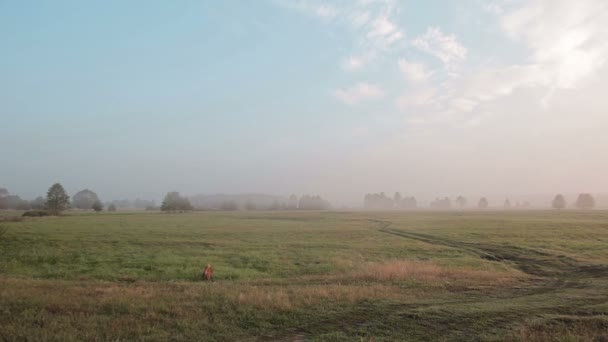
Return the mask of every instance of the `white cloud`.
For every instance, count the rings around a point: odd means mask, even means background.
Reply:
[[[361,69],[364,66],[365,62],[363,57],[357,56],[351,56],[344,61],[343,61],[342,65],[343,69],[347,70],[348,71],[353,71]]]
[[[427,70],[427,68],[424,63],[411,62],[401,58],[398,62],[399,69],[406,78],[408,80],[412,82],[423,82],[428,80],[431,76],[431,72]]]
[[[391,22],[388,18],[384,17],[380,17],[373,21],[371,26],[371,30],[369,31],[368,36],[372,37],[385,36],[391,35],[393,32],[397,31],[397,26]]]
[[[431,92],[426,85],[409,90],[397,100],[399,108],[420,113],[424,120],[411,120],[407,122],[442,123],[472,122],[479,124],[481,117],[485,120],[491,118],[493,112],[508,112],[504,106],[514,108],[522,103],[528,103],[528,111],[534,111],[551,108],[551,102],[559,100],[556,95],[560,89],[577,89],[579,85],[597,77],[596,74],[608,65],[608,25],[608,2],[600,0],[583,0],[575,2],[564,0],[540,0],[516,2],[510,0],[501,2],[493,2],[501,11],[493,11],[499,20],[498,24],[507,38],[523,45],[529,56],[512,64],[470,67],[467,72],[434,85]],[[422,36],[414,40],[415,46],[435,56],[447,64],[449,73],[450,63],[466,58],[466,49],[460,45],[454,36],[445,35],[439,29],[431,28]],[[419,106],[426,106],[424,111]]]
[[[441,60],[445,65],[457,61],[465,60],[467,54],[467,50],[458,40],[454,34],[444,34],[440,28],[436,27],[429,27],[424,35],[415,38],[412,42],[414,46],[432,55]]]
[[[361,101],[382,98],[384,95],[384,91],[379,85],[361,82],[347,88],[341,88],[334,91],[333,94],[337,99],[346,104],[350,105],[354,105],[360,103]]]
[[[482,2],[481,5],[484,11],[489,12],[489,13],[499,15],[505,12],[504,11],[504,10],[500,3],[496,1],[491,1],[487,2]]]
[[[358,56],[358,60],[354,60],[350,57],[341,63],[344,70],[351,71],[360,69],[370,64],[398,45],[405,37],[405,31],[398,23],[396,19],[399,11],[399,3],[394,0],[371,0],[343,1],[335,2],[330,5],[320,0],[275,0],[275,2],[284,7],[317,17],[328,24],[347,29],[351,35],[351,42],[354,47],[350,54]]]
[[[539,0],[528,2],[523,6],[506,13],[502,18],[501,25],[508,37],[525,45],[532,53],[531,62],[543,66],[547,74],[554,79],[556,87],[567,88],[575,86],[578,81],[590,75],[605,64],[608,56],[608,3],[604,0],[582,0],[578,1],[560,0]]]

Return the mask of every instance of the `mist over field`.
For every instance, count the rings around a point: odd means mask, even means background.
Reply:
[[[604,95],[608,80],[608,54],[607,3],[599,0],[573,1],[466,1],[457,3],[402,1],[275,1],[249,3],[213,2],[81,4],[61,1],[35,5],[13,1],[0,3],[0,39],[3,43],[0,65],[0,185],[28,200],[43,194],[51,183],[62,182],[69,194],[90,187],[105,200],[141,198],[160,201],[167,191],[177,190],[190,196],[198,195],[259,193],[279,196],[319,194],[338,207],[360,205],[365,193],[398,191],[426,203],[447,196],[487,197],[494,203],[517,197],[539,206],[547,205],[556,193],[576,194],[587,191],[598,196],[598,206],[606,206],[601,194],[608,193],[608,159],[603,156],[608,143],[608,98]]]
[[[608,0],[179,0],[0,1],[0,341],[303,341],[368,342],[422,341],[595,342],[608,340]]]

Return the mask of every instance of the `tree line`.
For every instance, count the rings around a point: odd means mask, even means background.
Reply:
[[[595,208],[595,199],[591,194],[587,193],[580,193],[574,203],[574,207],[578,209],[589,210]],[[552,208],[559,210],[565,209],[567,206],[567,202],[565,198],[562,194],[557,194],[554,198],[552,202]]]
[[[39,196],[33,200],[22,200],[19,196],[10,194],[8,190],[4,188],[0,188],[0,209],[25,210],[24,216],[34,216],[57,215],[68,209],[93,210],[97,212],[103,211],[105,206],[96,193],[89,189],[85,189],[78,192],[71,197],[67,193],[64,187],[59,183],[55,183],[49,188],[45,197]],[[117,208],[116,204],[110,202],[107,206],[107,211],[115,211]]]
[[[29,201],[12,194],[6,188],[0,188],[0,209],[29,210],[36,210],[31,215],[41,215],[45,214],[56,215],[67,209],[72,208],[84,210],[93,210],[98,212],[104,210],[104,205],[95,192],[89,189],[85,189],[78,192],[71,198],[60,183],[55,183],[49,188],[45,199],[41,196]],[[218,207],[213,209],[230,211],[237,210],[326,210],[332,207],[330,203],[318,195],[305,195],[299,198],[294,193],[286,200],[275,199],[268,207],[261,207],[248,200],[243,206],[232,200],[220,203]],[[418,209],[418,202],[415,197],[402,196],[398,191],[391,198],[383,192],[379,193],[369,193],[364,195],[364,208],[373,210],[380,209]],[[189,199],[178,192],[173,191],[167,193],[160,207],[156,207],[154,201],[135,200],[135,206],[151,210],[158,210],[172,212],[190,211],[194,209]],[[430,209],[445,210],[452,209],[454,205],[461,209],[465,208],[468,202],[467,198],[459,195],[453,202],[449,197],[437,198],[430,203]],[[596,204],[594,197],[588,193],[580,193],[572,206],[578,209],[588,210],[594,208]],[[563,194],[556,194],[551,203],[551,207],[558,210],[566,209],[568,204]],[[530,202],[517,202],[513,205],[507,197],[503,203],[503,209],[520,208],[530,208]],[[117,203],[123,207],[129,207],[133,204],[125,200],[110,202],[107,206],[107,211],[116,211]],[[480,197],[477,203],[477,208],[483,210],[491,207],[487,197]]]
[[[369,209],[374,210],[379,209],[383,210],[414,209],[418,208],[418,203],[415,197],[405,197],[401,196],[400,192],[395,192],[392,197],[387,196],[383,191],[379,193],[369,193],[364,195],[363,205],[365,209]],[[461,195],[457,197],[453,202],[449,197],[437,198],[429,203],[429,208],[439,210],[448,210],[456,208],[463,209],[467,206],[468,202],[467,198]],[[595,208],[595,200],[591,194],[587,193],[580,193],[573,205],[576,209],[587,210]],[[527,201],[512,203],[507,197],[502,204],[502,208],[506,209],[519,208],[530,208],[531,204]],[[551,207],[560,210],[567,208],[567,202],[562,194],[557,194],[551,203]],[[480,197],[475,206],[481,210],[489,209],[490,203],[486,197]]]
[[[364,196],[364,207],[368,209],[415,209],[418,205],[417,201],[415,197],[402,197],[400,193],[398,192],[395,193],[392,198],[387,196],[383,191],[379,193],[369,193]]]
[[[244,203],[239,204],[236,200],[225,200],[213,206],[198,209],[231,211],[244,210],[250,211],[257,210],[326,210],[331,208],[330,203],[318,195],[305,195],[299,198],[294,193],[286,200],[274,199],[270,205],[262,206],[249,199]],[[168,192],[163,200],[160,210],[168,212],[180,212],[194,210],[194,208],[187,197],[181,196],[179,192]]]

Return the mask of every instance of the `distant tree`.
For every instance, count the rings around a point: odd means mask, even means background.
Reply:
[[[107,210],[110,212],[115,212],[116,210],[117,209],[115,204],[111,203],[108,207]]]
[[[238,205],[235,201],[231,200],[230,201],[226,201],[222,203],[221,202],[220,208],[221,210],[228,211],[235,211],[239,209]]]
[[[325,210],[330,208],[330,204],[318,195],[313,196],[305,195],[300,198],[298,208],[301,210]]]
[[[24,202],[28,202],[23,200],[18,196],[16,195],[9,195],[0,199],[2,202],[2,208],[5,209],[24,210],[19,208],[29,207],[29,201],[28,203],[24,203]]]
[[[504,203],[503,206],[506,209],[510,209],[512,205],[511,204],[510,200],[507,198]]]
[[[94,204],[99,201],[98,195],[94,192],[88,189],[84,189],[75,194],[72,199],[72,206],[76,208],[85,210],[92,209]]]
[[[31,209],[40,210],[44,209],[45,205],[45,200],[42,196],[38,196],[37,198],[31,201],[30,200],[30,205]]]
[[[587,193],[580,193],[578,197],[575,204],[577,208],[587,210],[593,209],[595,206],[595,200],[591,194]]]
[[[47,193],[46,207],[51,215],[58,215],[69,207],[70,203],[70,198],[63,187],[60,183],[54,183],[49,189]]]
[[[193,208],[189,201],[186,197],[182,197],[178,192],[170,192],[166,194],[166,195],[161,206],[161,211],[189,211],[193,209]]]
[[[478,203],[478,208],[483,210],[488,208],[489,204],[488,200],[484,197],[481,197]]]
[[[394,206],[397,207],[401,207],[402,201],[403,200],[401,195],[400,192],[395,192],[393,198]]]
[[[6,188],[0,188],[0,209],[28,210],[32,208],[29,201],[21,199],[19,196],[10,194]]]
[[[93,202],[92,209],[96,212],[101,212],[103,210],[103,206],[102,202],[98,200],[94,204]]]
[[[552,202],[552,208],[559,210],[561,210],[565,208],[567,204],[566,203],[564,196],[561,194],[557,194],[554,198]]]
[[[458,196],[456,200],[457,205],[462,209],[466,206],[467,200],[466,198],[462,196]]]
[[[407,205],[405,206],[410,209],[414,209],[417,208],[417,202],[416,198],[412,196],[412,197],[407,198],[406,201]]]

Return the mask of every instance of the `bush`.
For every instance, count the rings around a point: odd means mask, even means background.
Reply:
[[[30,211],[26,211],[22,216],[27,217],[37,217],[48,216],[49,214],[47,211],[43,210],[28,210]]]

